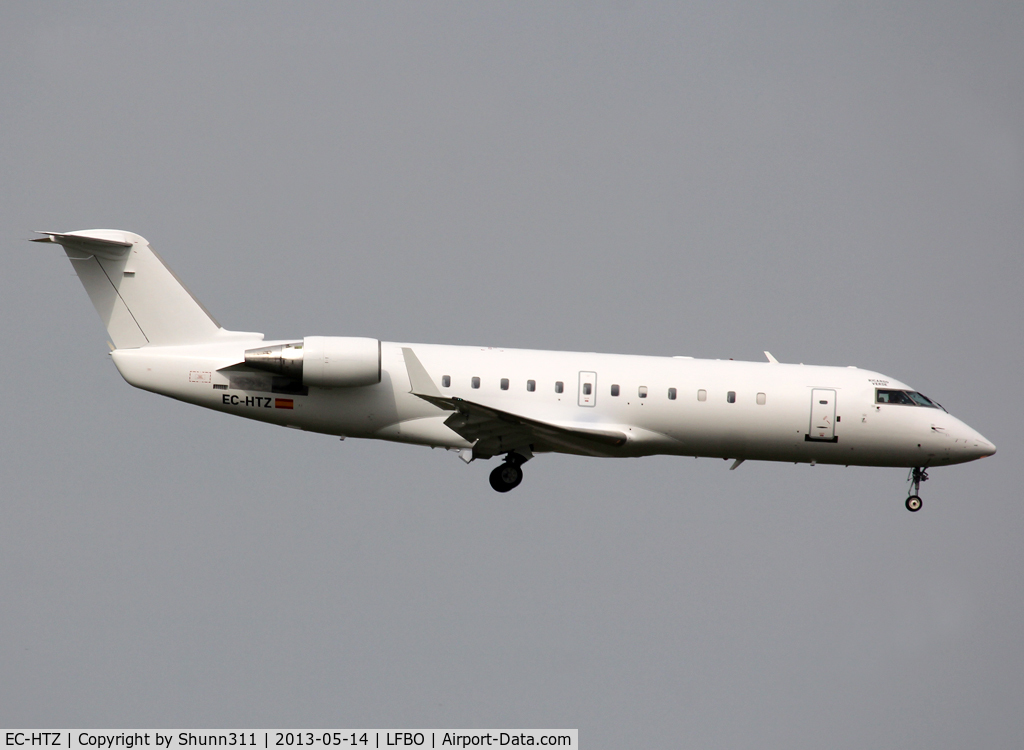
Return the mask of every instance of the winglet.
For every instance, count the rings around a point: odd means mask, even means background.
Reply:
[[[769,352],[768,351],[764,351],[764,353],[769,362],[775,364],[779,364],[778,360]]]
[[[412,394],[423,397],[443,398],[441,393],[411,348],[403,347],[402,350],[410,380]]]

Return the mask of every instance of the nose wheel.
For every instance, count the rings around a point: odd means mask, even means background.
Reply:
[[[928,475],[926,470],[921,467],[914,467],[911,471],[908,479],[911,483],[912,489],[905,502],[905,506],[909,512],[916,512],[920,510],[922,506],[922,500],[919,495],[921,483],[928,480]]]

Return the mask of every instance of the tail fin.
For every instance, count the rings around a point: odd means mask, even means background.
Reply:
[[[197,343],[217,338],[222,329],[209,313],[193,296],[142,237],[130,232],[115,230],[85,230],[67,233],[38,232],[46,236],[32,241],[56,243],[62,245],[102,320],[115,348],[137,348],[147,344],[166,345]]]

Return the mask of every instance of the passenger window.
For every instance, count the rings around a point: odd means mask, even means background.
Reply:
[[[765,405],[766,401],[766,393],[758,393],[756,397],[756,401],[758,405]]]
[[[449,375],[443,375],[442,378],[442,387],[446,388],[450,387],[451,379]]]
[[[620,393],[620,386],[617,384],[612,384],[610,388],[610,395],[614,397],[618,397]]]
[[[479,377],[473,377],[471,381],[471,387],[474,389],[479,389],[480,387],[480,382],[481,382]]]
[[[736,399],[736,393],[733,391],[729,391],[727,394],[727,402],[730,403],[735,403]]]
[[[509,379],[507,378],[502,378],[500,381],[500,386],[501,390],[508,390],[509,388]]]
[[[704,389],[699,389],[697,393],[697,401],[703,402],[707,400],[707,391]]]
[[[592,383],[583,383],[583,395],[591,395],[592,391]]]
[[[536,384],[535,380],[528,380],[526,386],[527,392],[535,392]]]
[[[645,386],[640,386],[638,389],[638,396],[642,399],[647,397],[648,393],[648,388]]]
[[[562,381],[557,381],[555,384],[555,392],[560,394],[561,393],[562,393],[564,389],[564,385]]]
[[[677,395],[677,391],[676,388],[669,388],[668,391],[668,399],[671,400],[676,400]]]

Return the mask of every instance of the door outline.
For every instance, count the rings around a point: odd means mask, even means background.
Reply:
[[[836,389],[814,388],[811,392],[809,431],[805,436],[805,441],[838,443],[838,437],[835,433],[836,395]]]
[[[578,405],[582,407],[592,407],[596,405],[597,381],[597,377],[596,372],[590,371],[579,371],[578,396]],[[590,387],[590,393],[584,393],[588,384]]]

